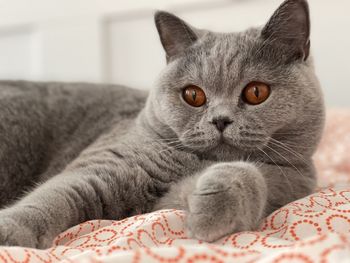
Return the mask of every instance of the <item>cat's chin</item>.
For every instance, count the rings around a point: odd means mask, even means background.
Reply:
[[[242,151],[239,147],[232,145],[229,144],[222,141],[222,142],[210,146],[204,147],[195,151],[202,159],[214,160],[219,161],[235,161],[235,160],[244,158],[245,154],[245,151]]]
[[[244,158],[257,151],[260,144],[258,146],[257,144],[253,145],[249,144],[245,141],[239,141],[237,142],[224,137],[221,137],[216,140],[212,140],[211,143],[204,144],[199,147],[196,145],[192,147],[189,145],[185,146],[190,152],[195,153],[199,156],[204,159],[208,159],[222,161],[232,161],[244,159]],[[264,144],[262,141],[262,145]]]

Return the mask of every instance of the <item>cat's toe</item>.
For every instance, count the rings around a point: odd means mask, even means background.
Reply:
[[[188,204],[189,202],[189,212],[186,219],[186,226],[191,237],[208,242],[216,241],[222,237],[235,231],[236,227],[235,213],[233,207],[228,208],[227,206],[229,201],[227,190],[217,190],[214,192],[209,192],[207,189],[206,191],[199,193],[198,192],[189,197]]]
[[[193,214],[189,214],[186,221],[186,225],[188,236],[195,239],[200,240],[207,242],[212,242],[216,241],[225,236],[233,231],[235,225],[226,226],[228,225],[223,225],[219,223],[215,222],[215,218],[212,218],[205,215]]]
[[[186,221],[188,231],[191,233],[192,237],[210,242],[217,240],[226,235],[243,230],[250,224],[243,221],[244,215],[244,209],[242,209],[242,204],[241,185],[234,183],[229,184],[230,179],[237,173],[236,170],[227,170],[227,164],[216,165],[201,175],[197,181],[195,190],[192,194],[188,196],[188,208],[189,212]]]

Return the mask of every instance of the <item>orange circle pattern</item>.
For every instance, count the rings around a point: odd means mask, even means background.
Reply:
[[[350,213],[339,213],[350,209],[350,199],[343,195],[350,190],[350,186],[342,186],[325,189],[305,198],[289,204],[273,213],[262,222],[260,229],[254,232],[239,232],[223,238],[212,244],[207,243],[189,238],[184,227],[185,212],[176,210],[163,210],[140,216],[135,216],[119,221],[96,220],[87,222],[71,228],[58,236],[53,243],[53,247],[47,250],[40,250],[11,247],[0,247],[0,262],[19,263],[31,263],[35,262],[46,263],[65,261],[66,262],[103,262],[107,259],[110,263],[115,261],[126,262],[151,262],[166,263],[187,262],[191,263],[198,262],[289,262],[336,262],[350,256]],[[318,216],[304,217],[311,212]]]

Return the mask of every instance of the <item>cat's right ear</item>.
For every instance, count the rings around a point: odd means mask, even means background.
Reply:
[[[157,11],[155,15],[155,22],[160,38],[161,42],[166,53],[167,62],[171,61],[172,58],[177,56],[184,52],[187,48],[191,46],[198,38],[197,34],[196,34],[194,29],[188,25],[181,19],[174,15],[167,12],[161,11]]]

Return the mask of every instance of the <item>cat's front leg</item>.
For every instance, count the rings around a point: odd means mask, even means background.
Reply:
[[[268,197],[267,192],[267,185],[262,174],[255,165],[245,162],[232,162],[228,163],[222,163],[210,166],[200,174],[196,180],[193,193],[188,195],[188,214],[186,222],[191,236],[195,238],[210,242],[218,239],[230,233],[247,230],[252,230],[257,228],[263,216]]]
[[[106,182],[106,177],[96,175],[77,171],[75,174],[60,174],[38,187],[25,197],[10,207],[0,210],[0,245],[19,246],[42,248],[46,248],[50,246],[55,236],[61,232],[74,225],[90,219],[103,217],[103,205],[109,203],[108,194],[108,186]]]
[[[46,248],[50,246],[55,236],[72,226],[76,225],[85,221],[95,219],[120,219],[129,215],[129,213],[143,212],[142,208],[147,206],[145,196],[147,193],[137,190],[148,183],[151,183],[147,176],[140,176],[140,169],[137,174],[132,168],[124,169],[122,163],[115,161],[121,166],[116,170],[114,166],[100,168],[102,167],[92,164],[88,167],[77,168],[58,175],[38,187],[22,199],[10,207],[0,210],[0,245],[21,246],[39,248]],[[138,183],[130,184],[128,180],[132,180]],[[147,197],[151,198],[153,196],[149,195]]]
[[[0,246],[20,246],[33,247],[37,247],[38,242],[39,242],[34,232],[31,228],[21,224],[21,219],[19,219],[17,213],[13,214],[8,210],[2,210],[0,213]],[[25,220],[28,221],[28,219]]]

